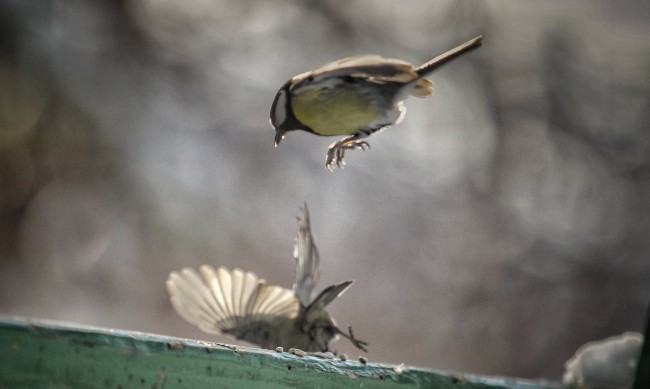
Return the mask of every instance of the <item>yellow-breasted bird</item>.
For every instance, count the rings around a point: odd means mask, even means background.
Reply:
[[[272,126],[276,129],[275,146],[279,144],[289,130],[302,130],[323,136],[347,136],[329,146],[326,161],[326,168],[332,172],[335,163],[340,169],[344,163],[345,151],[351,149],[366,149],[370,147],[368,143],[362,139],[385,127],[399,122],[404,113],[403,100],[410,95],[418,97],[429,97],[432,93],[432,82],[424,77],[451,60],[480,46],[484,35],[481,35],[450,50],[417,67],[399,59],[388,59],[375,55],[369,55],[346,58],[325,65],[318,69],[295,76],[286,82],[277,93],[273,102],[270,113]]]
[[[295,282],[292,290],[268,284],[253,273],[238,269],[230,270],[223,267],[214,268],[204,264],[198,271],[188,268],[170,274],[166,284],[174,309],[185,319],[206,332],[228,334],[268,349],[280,346],[287,349],[295,348],[311,352],[329,352],[329,342],[339,335],[346,337],[358,348],[364,351],[367,343],[354,337],[351,327],[345,332],[338,328],[326,309],[329,304],[346,291],[353,281],[347,281],[327,287],[312,300],[312,291],[318,279],[319,271],[319,255],[311,232],[308,209],[305,203],[299,222],[299,231],[294,244],[295,272]]]

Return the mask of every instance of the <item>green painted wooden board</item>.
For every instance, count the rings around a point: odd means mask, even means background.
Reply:
[[[135,332],[97,328],[43,320],[6,317],[0,317],[0,388],[270,388],[405,388],[409,387],[466,389],[475,388],[515,388],[526,389],[559,388],[558,384],[522,380],[447,373],[408,367],[401,371],[394,366],[369,363],[365,365],[358,362],[296,355],[255,348],[228,345]]]

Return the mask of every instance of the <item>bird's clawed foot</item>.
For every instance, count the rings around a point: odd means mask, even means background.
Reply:
[[[368,343],[359,339],[355,338],[351,326],[348,326],[348,332],[347,334],[343,332],[339,329],[337,328],[339,334],[350,340],[351,343],[356,347],[361,350],[365,352],[367,352],[367,348],[363,347],[368,345]]]
[[[330,146],[327,153],[326,164],[325,163],[326,168],[330,171],[334,171],[334,163],[338,168],[342,168],[345,164],[344,158],[346,150],[360,149],[364,151],[371,148],[370,147],[369,143],[365,141],[353,139],[354,140],[347,140],[343,140],[335,143]]]

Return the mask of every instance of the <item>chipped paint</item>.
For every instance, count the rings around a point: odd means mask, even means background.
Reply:
[[[42,320],[0,317],[0,387],[66,387],[121,388],[136,387],[159,388],[241,387],[252,388],[354,388],[363,387],[380,388],[415,387],[472,389],[476,388],[539,389],[559,388],[559,385],[525,380],[453,374],[408,367],[332,359],[332,355],[294,355],[290,353],[134,332],[89,327]]]

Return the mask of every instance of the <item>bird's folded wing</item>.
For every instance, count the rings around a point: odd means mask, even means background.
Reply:
[[[294,86],[304,81],[313,82],[318,82],[331,77],[350,77],[362,79],[366,81],[380,84],[389,83],[408,84],[413,83],[413,88],[408,92],[415,97],[429,97],[432,93],[432,85],[431,81],[420,77],[415,68],[409,63],[403,60],[386,58],[376,55],[365,55],[346,58],[333,62],[327,64],[318,69],[301,74],[293,78]]]
[[[239,269],[229,270],[222,267],[216,269],[204,264],[198,271],[187,267],[179,272],[172,272],[167,281],[167,288],[170,294],[173,307],[184,319],[208,333],[234,333],[239,329],[266,325],[281,319],[291,319],[297,316],[299,304],[292,291],[278,286],[271,286],[251,272],[245,272]]]
[[[401,60],[393,59],[388,59],[375,55],[367,55],[363,56],[350,57],[326,64],[320,68],[293,77],[294,84],[310,78],[315,82],[332,77],[359,76],[368,77],[373,77],[379,80],[390,81],[405,83],[416,79],[418,75],[413,66],[409,63]]]
[[[295,241],[294,250],[293,254],[295,259],[295,282],[293,287],[293,291],[303,306],[309,305],[313,289],[318,280],[319,273],[319,256],[318,251],[311,233],[309,213],[306,203],[302,210],[302,215],[298,218],[299,222],[299,231]]]

